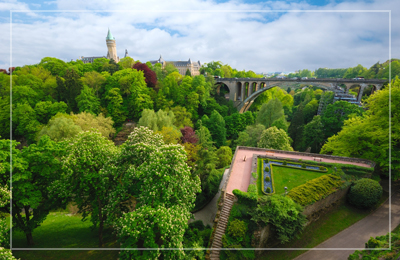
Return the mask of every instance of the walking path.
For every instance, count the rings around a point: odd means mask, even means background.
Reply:
[[[247,189],[250,183],[251,169],[252,158],[254,154],[259,155],[263,155],[272,156],[284,159],[285,158],[293,159],[312,160],[320,155],[317,154],[308,156],[308,155],[293,154],[285,153],[276,153],[272,151],[249,150],[245,149],[238,149],[236,152],[236,156],[234,161],[229,179],[226,190],[227,193],[232,194],[233,189],[239,189],[239,190],[247,192]],[[368,164],[362,163],[353,162],[329,159],[330,158],[323,158],[322,162],[334,163],[349,164],[366,167],[370,167]],[[246,158],[246,160],[243,159]]]
[[[389,231],[389,208],[391,212],[391,231],[400,224],[400,190],[392,190],[391,203],[391,207],[389,207],[389,199],[374,212],[358,222],[315,247],[316,248],[321,248],[321,250],[310,250],[294,259],[297,260],[322,260],[320,259],[329,260],[346,260],[350,254],[352,254],[355,250],[349,249],[352,248],[365,248],[365,244],[369,239],[371,237],[386,235]],[[349,248],[348,250],[331,250],[335,248]],[[322,250],[324,248],[330,248],[330,251]]]
[[[229,169],[229,168],[224,171],[224,174],[222,180],[220,184],[218,193],[215,196],[204,208],[194,214],[195,220],[202,220],[204,224],[205,225],[209,224],[212,228],[215,216],[218,209],[217,204],[217,202],[221,194],[221,190],[223,185],[225,182],[228,175]]]

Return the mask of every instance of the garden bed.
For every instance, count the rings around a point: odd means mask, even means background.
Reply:
[[[276,194],[274,193],[280,194],[285,192],[284,187],[288,187],[288,190],[304,183],[307,181],[321,176],[320,172],[321,173],[328,173],[328,168],[321,166],[309,165],[309,164],[289,162],[273,159],[263,159],[259,158],[258,163],[261,165],[258,167],[258,171],[261,175],[259,179],[260,181],[261,190],[262,194],[267,195]],[[299,175],[303,177],[300,181],[296,181],[297,177],[292,174]],[[295,177],[288,180],[286,180],[283,175],[286,175],[290,177]],[[285,170],[278,169],[283,167]],[[292,179],[293,183],[289,183]],[[294,186],[290,184],[296,184]],[[267,192],[268,188],[270,192]],[[277,181],[277,179],[282,181]]]

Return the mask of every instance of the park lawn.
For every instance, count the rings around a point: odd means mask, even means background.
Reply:
[[[74,215],[67,215],[66,213],[54,212],[49,214],[40,227],[36,228],[33,232],[33,238],[35,245],[31,246],[27,245],[24,233],[17,231],[13,231],[13,248],[98,248],[98,229],[91,230],[92,223],[88,220],[82,223],[80,214]],[[107,250],[103,251],[93,250],[51,250],[25,251],[13,250],[13,255],[21,260],[40,259],[50,260],[57,259],[81,259],[85,260],[114,259],[118,259],[119,250]],[[111,230],[104,230],[103,239],[104,243],[103,247],[108,248],[118,248],[119,246]]]
[[[284,186],[288,188],[288,191],[296,187],[305,183],[310,180],[317,178],[328,173],[324,172],[310,171],[303,169],[299,169],[272,164],[272,175],[274,183],[275,190],[275,194],[281,194],[285,192]]]
[[[358,209],[346,203],[338,207],[311,224],[305,228],[299,238],[285,244],[276,246],[278,248],[312,248],[314,247],[343,230],[347,228],[368,215],[382,204],[388,197],[388,192],[384,192],[380,200],[374,208],[369,210],[364,210]],[[292,259],[307,251],[303,250],[280,250],[274,251],[264,251],[260,258],[261,259],[288,260]]]

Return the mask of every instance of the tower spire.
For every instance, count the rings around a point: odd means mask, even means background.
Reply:
[[[108,29],[108,33],[106,39],[107,40],[115,40],[115,39],[112,35],[109,28]]]

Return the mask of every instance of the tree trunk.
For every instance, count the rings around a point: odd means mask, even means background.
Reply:
[[[31,231],[27,231],[29,232],[25,232],[26,237],[28,245],[34,245],[33,238]],[[26,225],[29,226],[30,215],[29,208],[30,207],[26,206],[24,207],[26,220]]]
[[[31,232],[29,233],[25,233],[28,245],[34,245],[32,233]]]
[[[100,221],[99,226],[99,247],[102,247],[103,243],[103,222],[104,222],[102,217],[101,204],[99,196],[98,198],[99,214],[99,223]]]

